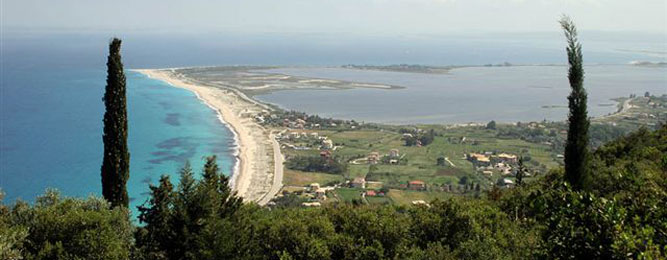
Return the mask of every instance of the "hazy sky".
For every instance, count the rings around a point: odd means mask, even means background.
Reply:
[[[204,32],[228,31],[241,32],[300,32],[381,34],[438,33],[458,32],[551,31],[559,30],[556,20],[564,13],[572,16],[581,30],[634,31],[667,34],[667,0],[188,0],[5,0],[0,0],[2,12],[2,30],[26,29],[115,31],[119,32],[142,31],[181,32],[185,31]]]

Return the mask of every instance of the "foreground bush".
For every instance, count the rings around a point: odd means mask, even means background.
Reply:
[[[0,211],[0,258],[5,259],[128,259],[133,245],[132,240],[133,228],[130,222],[127,210],[121,208],[109,209],[109,203],[102,198],[92,197],[87,199],[61,198],[57,192],[48,190],[46,194],[36,199],[33,207],[24,202],[17,202],[10,208],[2,204]]]

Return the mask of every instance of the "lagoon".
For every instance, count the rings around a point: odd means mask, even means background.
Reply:
[[[278,91],[256,96],[259,100],[285,108],[328,117],[361,121],[394,124],[437,123],[442,124],[497,121],[506,122],[547,120],[552,121],[565,120],[567,113],[567,96],[570,90],[567,79],[567,66],[509,66],[505,67],[471,67],[454,69],[445,74],[428,74],[348,69],[342,68],[284,68],[268,70],[264,72],[308,77],[393,85],[405,87],[391,90],[375,89],[317,90],[307,89]],[[586,65],[585,86],[589,94],[589,116],[599,116],[615,112],[617,108],[611,99],[635,94],[642,95],[647,91],[656,95],[667,94],[667,67],[647,67],[628,65]]]

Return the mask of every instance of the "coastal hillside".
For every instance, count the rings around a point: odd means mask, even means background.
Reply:
[[[203,181],[194,181],[192,171],[187,167],[181,170],[181,179],[177,184],[164,177],[158,186],[153,186],[150,201],[141,212],[142,226],[135,226],[123,208],[108,209],[106,202],[98,198],[81,199],[64,197],[53,191],[48,192],[31,205],[21,202],[0,207],[0,227],[3,259],[233,259],[541,259],[585,258],[604,259],[660,259],[666,257],[667,230],[664,224],[667,214],[664,206],[667,201],[667,125],[655,131],[640,130],[605,144],[593,153],[591,186],[588,190],[575,191],[564,181],[562,170],[553,170],[541,179],[509,190],[494,189],[477,198],[458,197],[453,199],[432,201],[425,205],[404,206],[336,204],[319,208],[282,207],[269,209],[250,204],[230,203],[228,189],[212,190],[208,179],[215,175],[215,165],[207,164]],[[224,202],[211,211],[216,202]],[[133,231],[139,235],[135,240],[132,236]]]
[[[504,0],[226,0],[157,1],[0,0],[0,260],[379,260],[527,259],[566,260],[585,259],[652,260],[667,258],[667,0],[542,1]]]

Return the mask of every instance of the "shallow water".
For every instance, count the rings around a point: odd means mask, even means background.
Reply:
[[[371,122],[409,124],[414,123],[453,123],[498,121],[505,122],[553,120],[565,120],[567,113],[567,96],[570,90],[567,79],[567,68],[563,66],[514,66],[510,67],[474,67],[455,69],[447,74],[428,74],[357,70],[337,68],[288,68],[268,70],[268,72],[310,77],[396,85],[406,88],[393,90],[371,89],[324,90],[287,90],[256,96],[260,100],[287,108],[323,116]],[[610,99],[634,94],[643,95],[646,91],[659,95],[667,93],[667,67],[644,67],[625,65],[585,65],[586,76],[585,86],[589,94],[589,116],[599,116],[614,112],[618,109]]]

